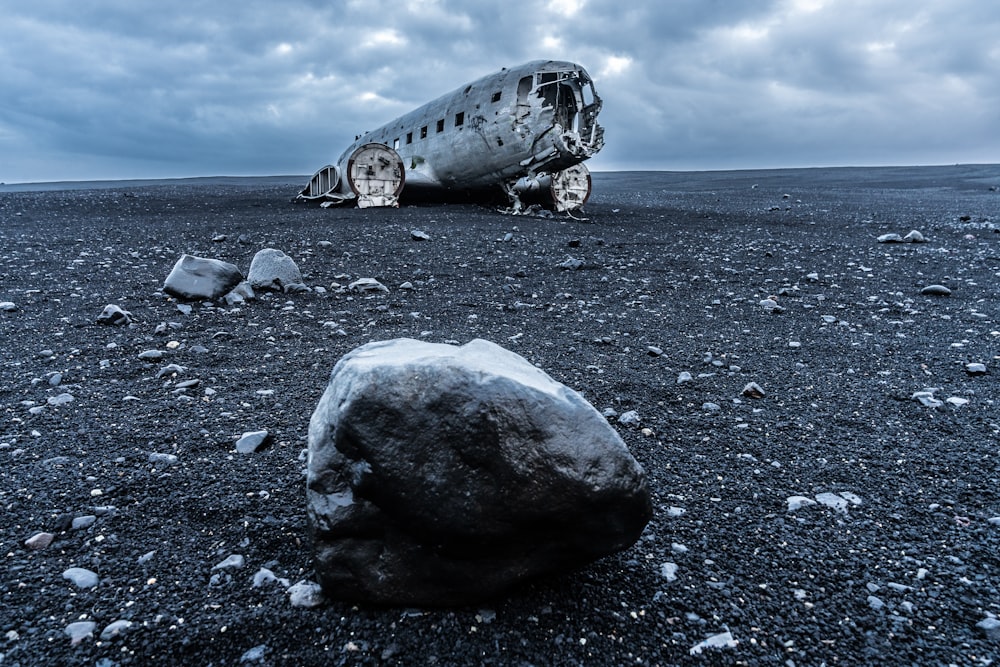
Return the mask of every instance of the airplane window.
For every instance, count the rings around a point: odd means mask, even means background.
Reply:
[[[455,126],[458,127],[462,126],[464,123],[464,112],[458,112],[455,116]]]
[[[491,102],[495,103],[500,101],[501,97],[501,93],[499,90],[498,92],[494,92],[492,96]]]
[[[406,144],[412,144],[413,140],[413,134],[414,133],[410,132],[406,134]]]
[[[424,140],[427,136],[428,132],[428,128],[427,126],[423,126],[420,131],[420,138]]]
[[[436,126],[436,130],[439,134],[440,133],[444,131],[444,119],[441,119],[437,121]]]
[[[400,145],[400,140],[399,138],[395,138],[393,142],[393,148],[397,151]]]

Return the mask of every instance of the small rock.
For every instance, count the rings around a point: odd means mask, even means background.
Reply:
[[[212,570],[241,569],[245,566],[245,557],[238,554],[234,554],[229,556],[219,563],[212,567]]]
[[[261,644],[249,649],[242,654],[240,658],[240,663],[262,663],[265,661],[267,653],[270,651],[269,647],[265,644]]]
[[[870,607],[875,611],[879,611],[883,609],[885,605],[884,601],[878,597],[874,595],[870,595],[867,597],[867,601]]]
[[[270,443],[271,439],[269,432],[265,430],[251,432],[244,432],[241,437],[236,441],[235,445],[238,453],[245,454],[253,453]]]
[[[389,289],[374,278],[361,278],[347,285],[351,291],[368,292],[381,292],[388,293]]]
[[[914,243],[926,243],[926,238],[922,234],[922,233],[916,230],[912,230],[902,238],[903,242]]]
[[[39,532],[29,538],[24,542],[24,546],[29,549],[36,550],[41,550],[46,548],[51,544],[54,539],[54,534],[46,532]]]
[[[721,411],[721,406],[715,403],[711,402],[706,402],[702,404],[702,411],[709,412],[713,413]]]
[[[815,498],[818,503],[843,513],[847,513],[847,509],[849,504],[845,498],[839,495],[829,492],[825,492],[816,495]]]
[[[13,312],[17,310],[17,305],[13,302],[5,301],[0,303],[0,311],[5,312]]]
[[[690,382],[694,379],[691,373],[687,371],[683,371],[678,374],[676,382],[678,384],[682,384]]]
[[[137,358],[141,360],[150,362],[159,360],[163,358],[164,354],[162,351],[153,349],[154,350],[147,350],[140,353]]]
[[[818,503],[809,497],[795,495],[797,496],[791,496],[786,499],[787,507],[787,511],[795,511],[803,507],[815,506]]]
[[[754,399],[758,399],[762,398],[766,395],[763,389],[755,382],[749,382],[742,390],[742,395],[748,398]]]
[[[161,466],[166,467],[176,465],[178,462],[178,457],[175,455],[167,453],[150,453],[148,456],[148,462],[156,466]]]
[[[581,269],[584,265],[583,260],[579,259],[569,256],[562,262],[556,265],[558,269],[559,268],[565,270],[576,270]]]
[[[432,240],[430,236],[421,230],[417,229],[410,230],[411,239],[418,241],[427,241]]]
[[[966,373],[971,376],[979,376],[987,374],[987,368],[985,364],[981,363],[970,363],[965,366]]]
[[[937,284],[932,284],[921,289],[920,293],[924,295],[939,296],[949,296],[952,294],[952,290],[943,285]]]
[[[928,388],[921,391],[914,392],[911,397],[911,399],[919,402],[926,407],[937,408],[942,406],[943,402],[935,398],[934,395],[936,388]]]
[[[669,582],[676,581],[677,578],[676,574],[678,570],[678,565],[671,562],[666,562],[661,565],[661,576]]]
[[[97,517],[93,515],[86,515],[73,518],[71,524],[71,530],[82,530],[90,527],[97,521]]]
[[[75,399],[70,393],[63,393],[56,396],[52,396],[47,399],[48,405],[56,407],[68,404],[74,401]]]
[[[132,621],[126,620],[117,620],[114,621],[104,628],[100,635],[101,640],[106,641],[122,635],[133,625]]]
[[[727,631],[709,637],[696,645],[689,650],[690,655],[700,655],[706,649],[716,649],[735,648],[738,644],[731,632]]]
[[[993,617],[987,617],[976,624],[976,627],[980,629],[986,636],[988,640],[995,641],[1000,641],[1000,620]]]
[[[903,238],[899,234],[895,233],[888,233],[877,237],[877,243],[903,243]]]
[[[82,642],[85,639],[92,637],[96,627],[96,623],[91,621],[80,621],[69,624],[65,629],[65,634],[71,638],[71,644],[75,646]]]
[[[647,353],[651,356],[657,357],[663,355],[663,351],[660,347],[649,345],[651,346],[647,346]]]
[[[284,578],[280,578],[275,575],[272,570],[262,567],[254,576],[252,582],[252,588],[259,588],[271,583],[278,583],[284,588],[289,588],[290,584],[289,580]]]
[[[324,597],[320,585],[312,581],[302,580],[293,585],[288,589],[289,601],[293,607],[306,608],[314,608],[324,603]]]
[[[642,422],[636,410],[628,411],[620,415],[618,419],[618,423],[629,426],[637,426]]]
[[[131,314],[114,304],[107,304],[97,319],[97,324],[110,325],[124,326],[132,323]]]
[[[75,585],[81,588],[91,588],[96,587],[99,583],[99,578],[97,574],[90,570],[77,567],[72,567],[62,572],[62,577],[70,581]]]

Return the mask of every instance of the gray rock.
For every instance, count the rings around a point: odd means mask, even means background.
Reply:
[[[899,234],[895,233],[889,233],[877,237],[877,243],[903,243],[903,238]]]
[[[47,398],[48,405],[55,407],[65,405],[74,401],[75,400],[74,396],[68,393],[62,393],[56,396],[51,396]]]
[[[82,530],[90,527],[96,522],[97,518],[95,515],[86,515],[73,518],[71,524],[71,530]]]
[[[389,292],[388,288],[374,278],[361,278],[348,285],[348,289],[353,291],[368,292]]]
[[[622,414],[618,419],[618,423],[629,426],[639,426],[641,422],[639,414],[633,409]]]
[[[224,295],[223,300],[229,305],[238,305],[255,298],[255,294],[249,282],[243,280],[230,291]]]
[[[903,242],[914,243],[926,243],[926,238],[922,234],[922,233],[916,230],[912,230],[902,238]]]
[[[245,454],[254,453],[269,444],[272,439],[268,431],[263,430],[252,432],[246,432],[236,441],[235,445],[238,453]]]
[[[981,363],[970,363],[965,366],[966,373],[972,376],[976,376],[985,375],[987,372],[987,368],[985,364]]]
[[[96,623],[92,621],[78,621],[68,624],[64,631],[66,635],[70,637],[72,645],[77,645],[85,639],[92,637],[96,627]]]
[[[124,326],[132,323],[131,314],[114,304],[109,304],[104,307],[102,312],[97,318],[97,323],[105,325],[113,325]]]
[[[418,241],[428,241],[432,238],[430,236],[421,230],[417,229],[414,229],[410,231],[411,239]]]
[[[0,311],[5,312],[13,312],[17,310],[17,305],[13,302],[8,301],[0,302]]]
[[[99,578],[97,574],[90,570],[77,567],[72,567],[62,572],[62,577],[70,581],[75,585],[81,588],[89,588],[96,587],[99,583]]]
[[[29,549],[34,550],[41,550],[46,548],[51,544],[54,539],[54,534],[46,532],[39,532],[34,535],[25,541],[24,546]]]
[[[757,399],[763,398],[766,394],[762,388],[756,382],[750,382],[743,388],[742,393],[743,396],[748,398]]]
[[[213,566],[212,570],[242,569],[245,565],[245,557],[238,554],[233,554],[214,566]]]
[[[463,603],[495,595],[527,577],[566,570],[632,545],[651,516],[651,503],[644,472],[606,420],[580,396],[517,355],[487,341],[475,340],[461,347],[400,339],[363,345],[340,360],[310,422],[307,482],[307,516],[314,536],[315,569],[323,591],[329,597],[373,603],[435,605]]]
[[[987,617],[976,624],[976,627],[980,629],[985,635],[987,639],[995,642],[1000,641],[1000,620],[993,617]]]
[[[272,248],[266,248],[256,253],[251,262],[247,278],[251,287],[255,289],[267,289],[281,291],[304,291],[298,287],[304,287],[301,272],[293,260],[282,251]]]
[[[939,296],[950,296],[952,293],[951,289],[943,285],[938,284],[934,284],[922,288],[920,293],[924,295]]]
[[[147,350],[140,353],[137,358],[141,360],[150,362],[159,360],[163,358],[164,354],[162,351],[153,349],[154,350]]]
[[[163,286],[163,292],[179,298],[193,300],[213,300],[221,297],[243,280],[243,275],[235,265],[219,260],[204,258],[183,254],[173,267]]]
[[[290,603],[293,607],[306,608],[313,608],[322,604],[325,600],[320,585],[314,582],[303,580],[291,586],[287,591]]]
[[[132,627],[133,623],[128,620],[116,620],[106,626],[102,631],[100,635],[100,640],[107,641],[123,634]]]
[[[583,268],[584,264],[583,260],[569,256],[562,262],[556,265],[559,268],[565,270],[577,270]]]

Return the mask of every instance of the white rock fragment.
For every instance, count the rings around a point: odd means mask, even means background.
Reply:
[[[290,587],[290,583],[288,579],[278,577],[268,568],[261,567],[259,571],[254,576],[252,582],[252,588],[259,588],[271,583],[277,583],[286,589]]]
[[[947,398],[945,402],[956,407],[961,407],[968,404],[970,401],[967,399],[955,396],[950,396],[952,397]]]
[[[106,641],[124,634],[134,624],[128,620],[117,620],[114,621],[104,628],[100,635],[101,640]]]
[[[72,567],[62,572],[62,577],[70,581],[79,588],[91,588],[96,587],[99,583],[99,576],[94,572],[84,568]]]
[[[361,278],[347,285],[351,291],[368,292],[381,292],[388,293],[389,289],[374,278]]]
[[[830,492],[826,492],[815,495],[815,498],[818,503],[831,508],[839,512],[846,513],[849,505],[848,500],[837,494]]]
[[[922,233],[916,230],[912,230],[903,237],[903,242],[912,243],[922,243],[926,242],[926,239]]]
[[[77,645],[85,639],[92,637],[97,623],[90,621],[79,621],[70,624],[64,629],[65,634],[70,637],[72,645]]]
[[[290,604],[294,607],[307,608],[313,608],[320,605],[325,601],[319,584],[308,580],[301,580],[289,588],[288,592]]]
[[[976,627],[980,629],[990,641],[1000,641],[1000,620],[993,617],[987,617],[976,624]]]
[[[243,568],[245,565],[245,560],[244,556],[238,554],[234,554],[229,556],[224,560],[212,567],[212,570],[239,569]]]
[[[678,565],[672,562],[664,562],[661,566],[661,576],[669,582],[676,581],[677,577],[676,574],[678,569]]]
[[[734,648],[738,645],[738,641],[734,639],[733,635],[727,629],[727,631],[711,636],[694,646],[689,651],[690,655],[700,655],[704,649],[717,649]]]
[[[942,406],[943,402],[935,398],[934,394],[939,388],[926,388],[924,389],[913,393],[911,399],[919,402],[926,407],[937,408]]]
[[[987,372],[987,368],[985,364],[981,363],[970,363],[965,366],[966,373],[972,376],[976,376],[985,375]]]
[[[641,419],[636,411],[632,410],[633,411],[628,411],[619,416],[618,421],[621,424],[629,426],[637,426],[641,423]]]
[[[903,238],[897,233],[888,233],[877,237],[877,243],[903,243]]]
[[[786,500],[787,506],[787,511],[795,511],[804,507],[813,506],[817,504],[813,499],[803,496],[796,495],[788,497]]]
[[[846,500],[853,505],[858,506],[863,504],[862,498],[852,492],[846,491],[841,491],[837,494]]]
[[[686,383],[691,382],[693,378],[691,373],[687,371],[683,371],[678,374],[677,381],[676,379],[677,384],[682,384]]]

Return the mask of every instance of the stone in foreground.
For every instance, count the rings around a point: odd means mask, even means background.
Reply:
[[[173,267],[163,286],[163,292],[179,298],[193,300],[213,300],[223,296],[244,279],[236,265],[214,259],[202,258],[187,254],[183,254]]]
[[[462,604],[491,597],[532,576],[566,571],[633,545],[651,516],[651,503],[644,473],[612,426],[578,393],[557,382],[519,356],[489,342],[477,339],[461,347],[401,339],[364,345],[340,359],[310,422],[307,490],[309,523],[314,536],[315,568],[324,593],[332,598],[381,604],[422,605]]]

